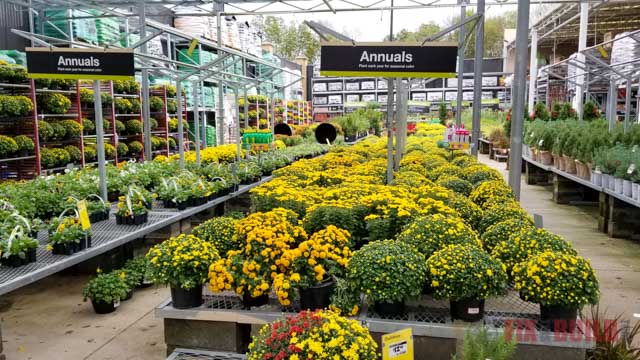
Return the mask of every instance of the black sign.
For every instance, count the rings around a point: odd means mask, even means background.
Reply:
[[[134,55],[132,49],[90,49],[68,48],[40,48],[26,48],[28,74],[30,78],[77,79],[104,80],[125,80],[133,78],[135,73],[134,64]]]
[[[455,76],[457,55],[457,45],[447,43],[428,43],[423,46],[418,44],[382,43],[353,44],[346,43],[342,44],[322,44],[321,49],[321,57],[320,74],[326,76],[365,76],[415,78],[424,77],[433,77],[442,78]]]

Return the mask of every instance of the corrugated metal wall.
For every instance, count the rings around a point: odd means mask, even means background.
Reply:
[[[28,44],[27,40],[12,33],[11,34],[11,29],[19,29],[27,31],[29,30],[28,14],[26,8],[11,4],[4,0],[0,0],[0,49],[16,49],[22,51]]]

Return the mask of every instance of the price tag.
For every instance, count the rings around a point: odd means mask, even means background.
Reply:
[[[90,222],[88,213],[86,200],[80,200],[82,201],[78,201],[77,206],[79,214],[81,225],[83,229],[83,230],[87,230],[91,228],[91,224]]]
[[[383,360],[414,360],[413,349],[412,328],[407,328],[393,333],[387,334],[382,336]]]
[[[635,171],[636,167],[636,165],[635,164],[631,164],[628,169],[627,172],[627,174],[631,174]]]
[[[468,308],[467,312],[469,313],[467,314],[474,314],[472,315],[479,314],[479,308]]]

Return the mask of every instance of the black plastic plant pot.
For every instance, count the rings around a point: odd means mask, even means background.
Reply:
[[[549,331],[573,333],[575,331],[576,327],[577,314],[578,310],[574,308],[570,308],[562,306],[547,306],[540,304],[540,325]]]
[[[3,265],[11,267],[19,267],[25,264],[26,264],[26,259],[19,258],[21,257],[17,255],[10,255],[7,257],[2,256],[0,259],[0,263]]]
[[[141,215],[135,215],[134,218],[134,225],[140,225],[144,223],[144,214],[139,214]]]
[[[171,200],[163,200],[163,207],[166,208],[173,208],[175,207],[175,203]]]
[[[38,231],[36,230],[32,230],[30,233],[30,237],[37,240],[38,238]]]
[[[178,202],[177,205],[177,209],[181,211],[186,209],[187,207],[187,202],[185,201],[181,202]]]
[[[179,309],[184,309],[197,307],[203,304],[203,300],[202,293],[203,291],[202,286],[198,286],[192,289],[187,290],[180,287],[175,287],[171,286],[171,290],[172,304],[174,308]]]
[[[62,244],[58,243],[52,245],[52,253],[55,255],[70,255],[72,254],[71,249],[66,246],[66,244]]]
[[[434,290],[432,286],[430,281],[426,281],[423,286],[422,293],[424,295],[432,295],[434,292]]]
[[[375,312],[379,315],[394,316],[399,316],[404,314],[405,310],[405,304],[403,300],[399,302],[374,302],[374,308]]]
[[[114,202],[118,201],[119,195],[117,192],[109,192],[107,196],[108,201],[110,202]]]
[[[307,310],[326,309],[331,303],[331,297],[335,288],[335,282],[331,278],[314,287],[300,289],[299,293],[301,309]]]
[[[121,300],[125,301],[130,300],[133,296],[133,291],[134,293],[133,289],[130,289],[126,294],[125,298]]]
[[[143,223],[147,223],[148,221],[148,213],[144,213],[146,214],[143,214]]]
[[[116,224],[118,225],[122,225],[123,223],[123,217],[119,215],[116,215]]]
[[[322,123],[317,126],[315,133],[315,137],[318,143],[327,144],[327,140],[329,143],[333,143],[337,137],[337,133],[336,129],[332,124],[328,123]]]
[[[141,289],[147,288],[152,286],[153,284],[154,283],[148,280],[143,279],[140,283],[136,285],[136,288]]]
[[[260,296],[256,297],[252,297],[249,293],[245,292],[242,297],[242,303],[245,308],[249,309],[253,307],[258,307],[262,306],[267,305],[269,301],[269,297],[268,294],[264,294]]]
[[[481,321],[484,316],[484,310],[485,300],[483,299],[480,300],[476,299],[464,299],[457,301],[450,301],[450,313],[452,320],[462,320],[468,322],[472,322]]]
[[[92,298],[91,302],[95,312],[98,314],[106,314],[114,312],[117,308],[114,303],[110,303],[102,301],[94,301]]]
[[[37,261],[37,249],[35,248],[28,250],[27,255],[28,263],[35,262]]]

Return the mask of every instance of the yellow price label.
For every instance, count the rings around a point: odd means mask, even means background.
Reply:
[[[393,333],[382,335],[383,360],[414,360],[413,347],[412,328],[408,328]]]
[[[191,56],[195,49],[198,43],[198,41],[197,39],[193,39],[191,42],[189,47],[187,51],[187,55],[190,56]]]
[[[89,219],[89,216],[87,208],[87,204],[86,200],[82,200],[77,203],[77,207],[79,214],[81,225],[83,229],[83,230],[87,230],[91,228],[91,223]]]

